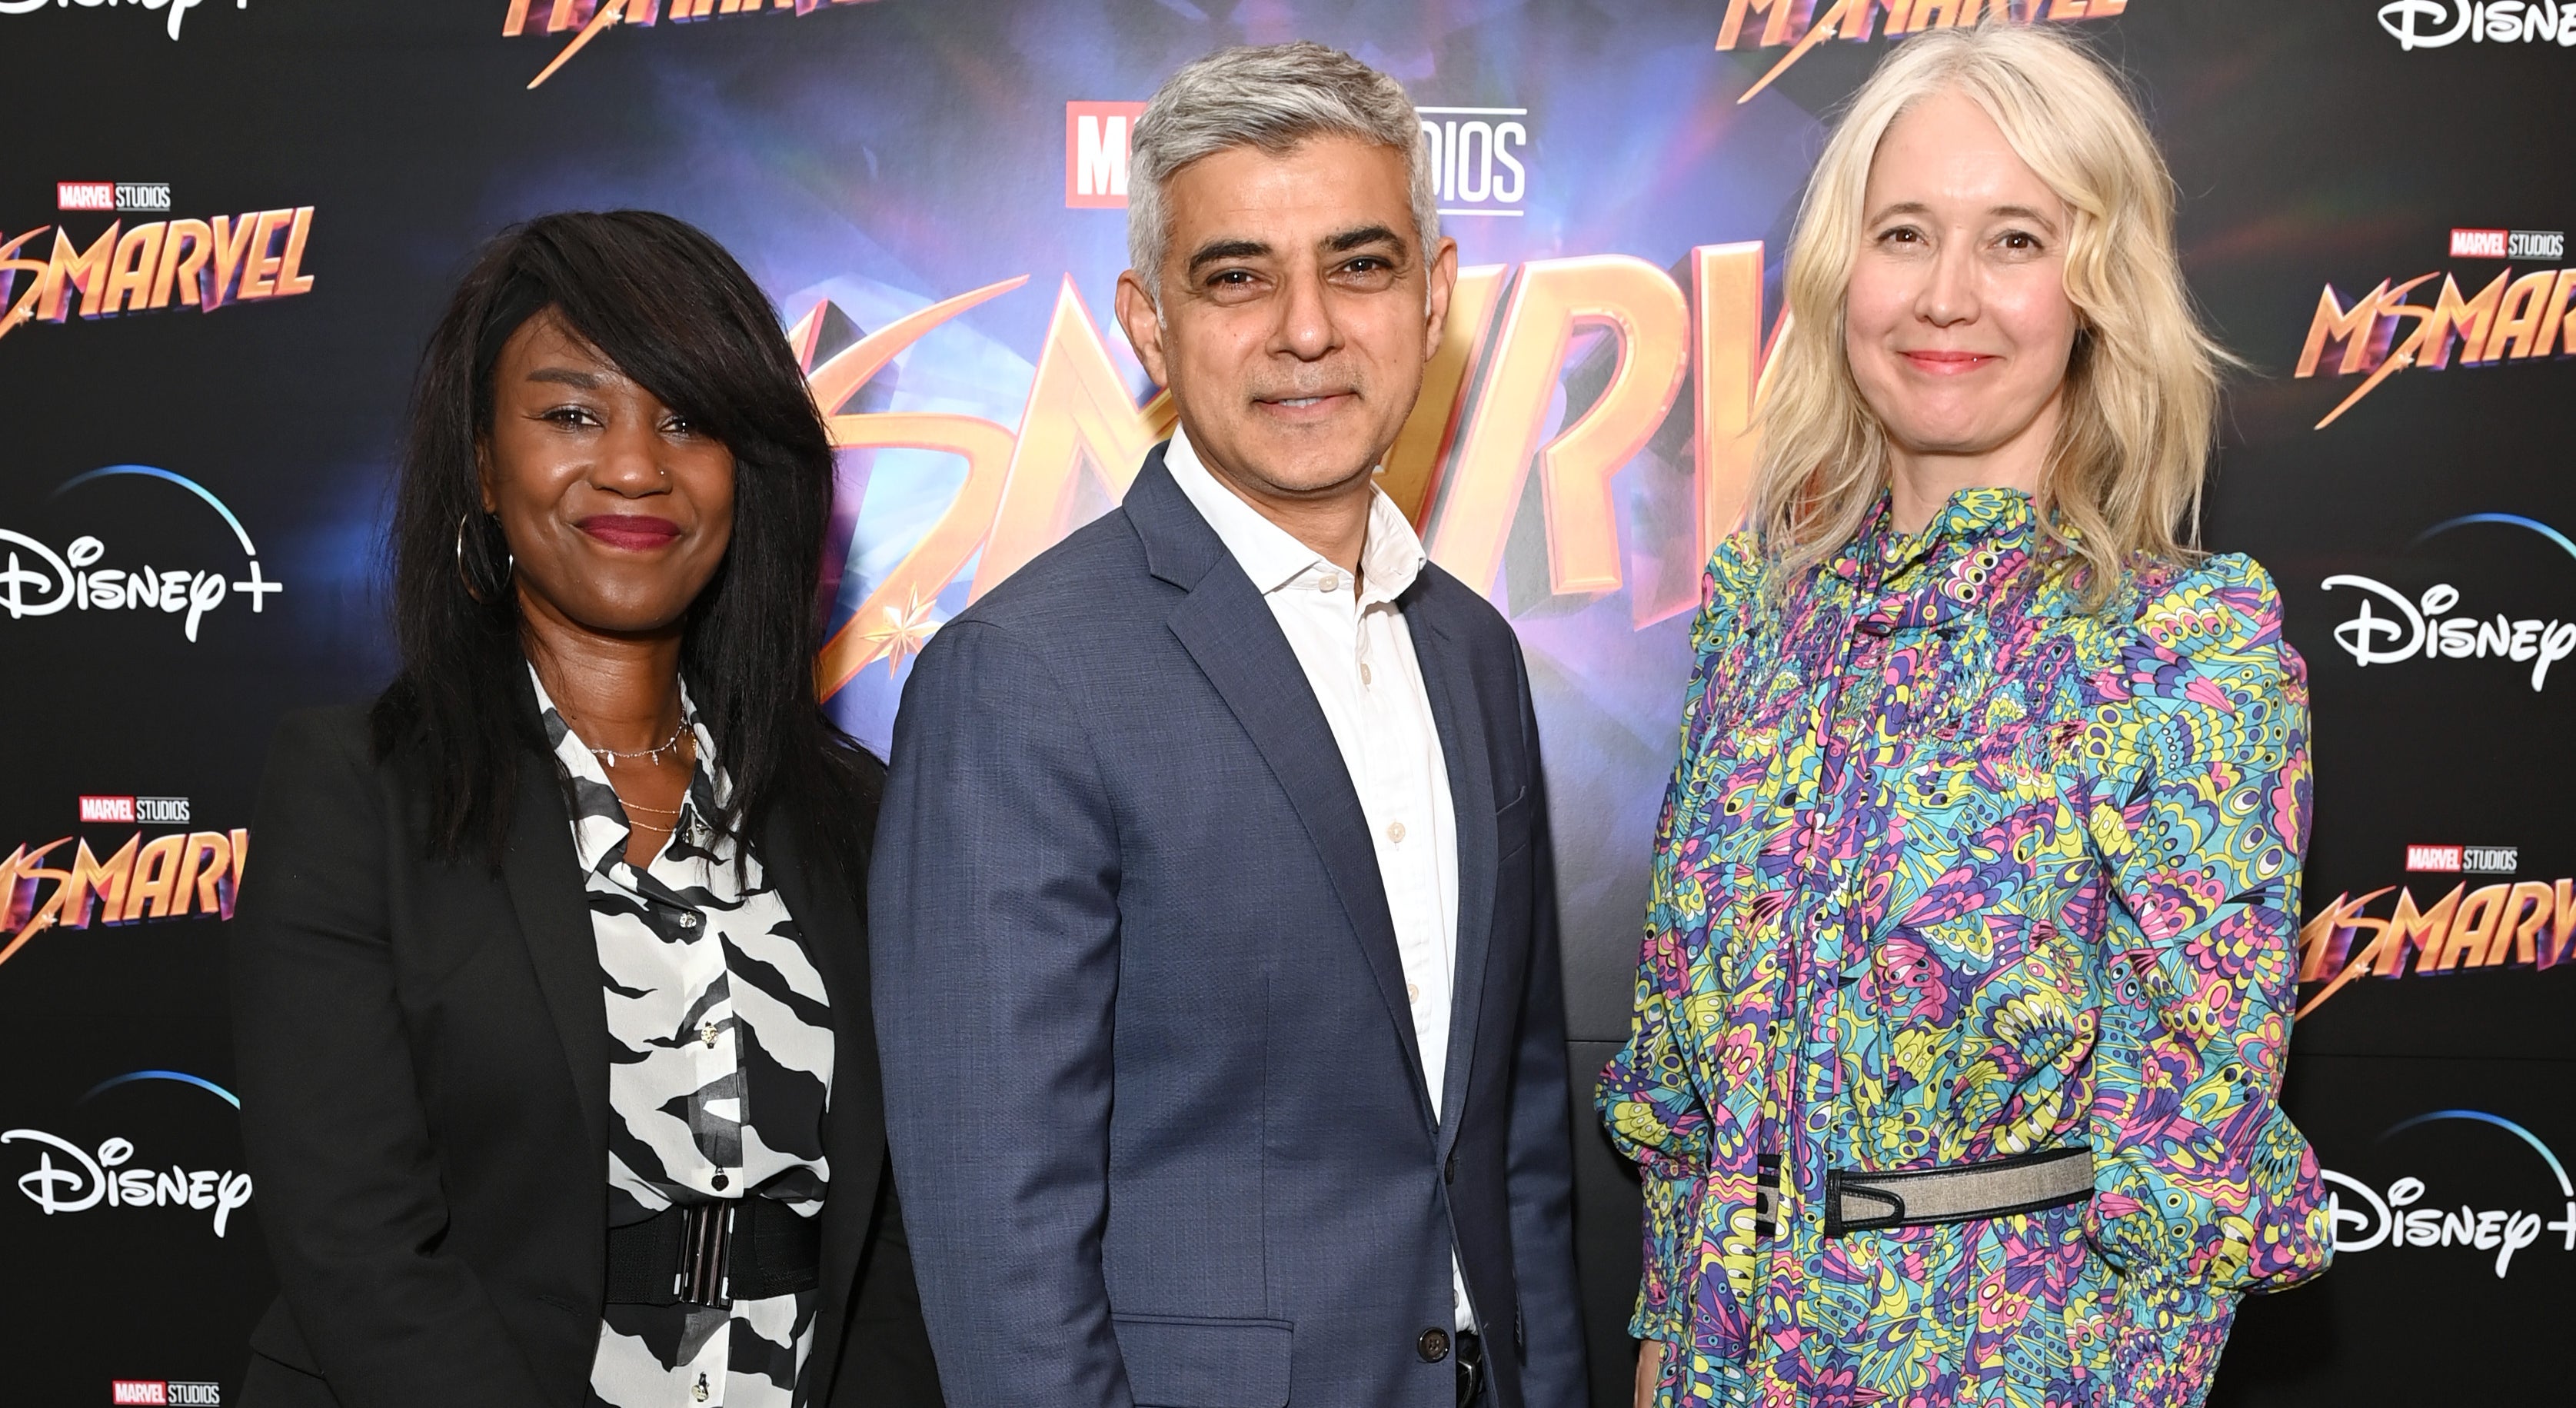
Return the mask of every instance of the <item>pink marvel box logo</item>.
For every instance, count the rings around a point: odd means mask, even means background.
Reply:
[[[111,1384],[111,1402],[120,1405],[163,1405],[167,1408],[218,1408],[221,1403],[221,1388],[219,1384],[199,1381],[159,1381],[113,1380]]]
[[[2492,258],[2501,259],[2507,257],[2507,231],[2502,229],[2473,229],[2453,228],[2450,233],[2450,256],[2457,258]]]
[[[1127,205],[1128,157],[1134,122],[1145,111],[1146,103],[1129,101],[1071,101],[1066,104],[1065,131],[1065,203],[1068,208],[1123,208]]]
[[[79,798],[79,820],[83,823],[134,823],[136,798],[132,796],[104,796],[84,795]]]

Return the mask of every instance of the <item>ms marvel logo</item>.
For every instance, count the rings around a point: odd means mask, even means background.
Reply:
[[[2576,949],[2576,880],[2496,882],[2473,889],[2461,881],[2427,907],[2405,886],[2380,887],[2357,897],[2338,893],[2301,930],[2299,983],[2323,985],[2294,1014],[2300,1021],[2361,977],[2443,976],[2486,969],[2548,969],[2568,960]]]
[[[120,219],[84,242],[66,227],[38,225],[0,243],[0,337],[29,322],[63,323],[76,313],[85,320],[190,307],[203,311],[309,293],[316,280],[304,270],[315,208],[297,207],[211,217],[149,220],[128,226]],[[168,186],[143,183],[62,183],[57,192],[63,209],[167,210]],[[51,231],[51,249],[41,257],[22,257],[33,241]]]
[[[27,943],[53,928],[86,929],[95,923],[113,927],[198,915],[230,920],[247,864],[248,829],[167,832],[147,841],[139,828],[101,859],[85,835],[61,837],[32,849],[22,843],[0,859],[0,964],[4,964]],[[76,847],[69,856],[58,854],[65,844]]]
[[[2323,287],[2292,376],[2310,379],[2326,368],[2329,348],[2341,348],[2327,374],[2339,376],[2364,375],[2363,381],[2314,426],[2322,431],[2397,372],[2412,368],[2448,369],[2456,355],[2462,368],[2576,355],[2576,268],[2542,268],[2518,275],[2509,267],[2495,274],[2474,296],[2464,295],[2454,275],[2436,269],[2396,284],[2385,278],[2347,303],[2331,282]],[[2412,294],[2439,275],[2442,283],[2429,304],[2412,300]],[[2510,232],[2533,237],[2526,248],[2550,248],[2534,232]],[[2457,236],[2508,232],[2454,231]]]
[[[763,0],[666,0],[639,0],[508,0],[502,31],[504,38],[530,34],[559,35],[570,31],[574,36],[527,86],[530,90],[542,84],[608,27],[618,24],[654,26],[667,17],[674,25],[719,18],[752,17],[764,12]],[[868,0],[772,0],[768,13],[788,12],[800,17],[831,6],[872,3]]]
[[[1972,27],[1989,19],[2006,23],[2061,22],[2112,17],[2124,13],[2129,0],[1728,0],[1715,46],[1720,52],[1745,47],[1773,48],[1788,44],[1790,50],[1738,99],[1747,102],[1826,39],[1867,42],[1883,16],[1883,35],[1892,39],[1937,28]]]
[[[1481,592],[1498,583],[1525,499],[1541,517],[1530,562],[1513,568],[1515,592],[1588,600],[1623,590],[1638,629],[1696,607],[1701,564],[1739,521],[1752,476],[1752,419],[1785,311],[1763,333],[1763,244],[1748,242],[1694,248],[1676,276],[1639,258],[1606,254],[1461,269],[1441,345],[1426,369],[1421,396],[1386,457],[1381,487],[1419,527],[1431,559]],[[1069,278],[1062,280],[1026,398],[1004,420],[951,412],[845,410],[895,358],[968,309],[1023,287],[1021,275],[917,308],[864,333],[834,302],[818,301],[788,330],[837,449],[936,450],[965,460],[965,476],[939,513],[826,640],[816,671],[827,699],[879,660],[892,675],[936,627],[941,595],[964,576],[971,601],[1124,494],[1137,465],[1174,422],[1167,394],[1142,405]],[[1644,460],[1675,512],[1621,514],[1612,481],[1633,460]],[[1551,394],[1579,356],[1603,378],[1599,393],[1561,425],[1550,417]],[[1609,335],[1587,351],[1578,334],[1597,325]],[[1694,431],[1661,438],[1668,418]]]

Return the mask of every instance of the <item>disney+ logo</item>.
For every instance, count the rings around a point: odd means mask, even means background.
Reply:
[[[0,1144],[34,1151],[34,1165],[15,1179],[16,1188],[47,1216],[83,1213],[102,1208],[182,1208],[209,1213],[214,1236],[225,1237],[232,1213],[251,1202],[253,1183],[248,1173],[173,1164],[166,1169],[137,1164],[138,1146],[129,1138],[113,1135],[91,1148],[38,1128],[0,1130]],[[181,1071],[142,1070],[115,1077],[96,1086],[81,1098],[84,1102],[109,1089],[139,1081],[169,1081],[204,1089],[239,1110],[238,1097],[215,1083]]]
[[[2393,0],[2378,9],[2379,24],[2407,50],[2446,47],[2465,39],[2477,42],[2553,42],[2563,47],[2576,46],[2576,0]]]
[[[2388,1247],[2460,1247],[2493,1254],[2493,1275],[2506,1278],[2516,1253],[2539,1243],[2542,1232],[2556,1233],[2564,1251],[2576,1252],[2576,1186],[2552,1149],[2523,1125],[2483,1111],[2454,1109],[2431,1112],[2399,1123],[2382,1134],[2383,1139],[2422,1125],[2451,1121],[2481,1122],[2513,1134],[2537,1153],[2553,1180],[2560,1202],[2556,1208],[2450,1206],[2427,1203],[2428,1182],[2410,1175],[2389,1182],[2384,1192],[2333,1170],[2320,1170],[2328,1191],[2337,1257]]]

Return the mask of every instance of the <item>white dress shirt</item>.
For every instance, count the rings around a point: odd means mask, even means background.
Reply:
[[[1261,593],[1297,658],[1334,738],[1368,824],[1395,932],[1426,1084],[1434,1109],[1440,1108],[1453,1001],[1459,880],[1455,819],[1445,758],[1412,639],[1395,599],[1411,585],[1427,560],[1418,536],[1387,495],[1373,487],[1358,579],[1319,555],[1213,477],[1177,426],[1164,458],[1179,487]],[[1476,1327],[1462,1276],[1452,1255],[1456,1328]]]

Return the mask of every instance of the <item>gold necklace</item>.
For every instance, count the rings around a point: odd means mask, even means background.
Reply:
[[[591,746],[584,739],[582,746],[601,760],[604,767],[613,768],[619,759],[643,758],[658,766],[665,752],[677,752],[681,747],[683,735],[688,731],[690,720],[684,715],[664,743],[643,750],[623,751]]]
[[[623,751],[591,746],[576,730],[572,732],[577,742],[601,761],[604,767],[613,769],[620,758],[644,758],[658,767],[663,753],[674,752],[684,755],[688,750],[683,741],[693,720],[684,712],[671,735],[661,744],[643,750]],[[676,834],[676,819],[684,813],[685,808],[666,809],[647,806],[629,800],[611,778],[608,785],[628,816],[630,829]],[[632,814],[637,812],[671,818],[670,823],[639,821]]]
[[[684,790],[684,807],[668,809],[650,806],[633,801],[617,788],[612,778],[608,784],[628,816],[631,827],[667,833],[676,832],[676,820],[686,811]],[[637,820],[635,812],[670,819],[666,822],[652,822]],[[634,753],[625,756],[640,756]]]

